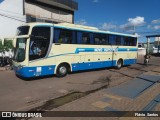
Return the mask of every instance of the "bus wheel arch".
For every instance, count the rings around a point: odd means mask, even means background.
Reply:
[[[117,60],[117,63],[116,68],[119,69],[123,66],[123,59],[121,58]]]
[[[58,65],[56,69],[56,76],[59,77],[64,77],[69,73],[71,72],[71,67],[69,63],[65,62],[58,64]]]

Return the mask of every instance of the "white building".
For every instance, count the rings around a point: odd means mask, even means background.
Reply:
[[[62,22],[73,23],[74,21],[74,11],[77,10],[78,10],[78,3],[73,0],[0,0],[0,38],[12,38],[15,36],[16,32],[16,28],[21,25],[27,22],[50,22],[57,23]]]
[[[0,4],[0,38],[11,38],[15,36],[17,26],[18,26],[26,22],[25,17],[23,14],[23,5],[22,7],[23,1],[21,0],[3,0]]]

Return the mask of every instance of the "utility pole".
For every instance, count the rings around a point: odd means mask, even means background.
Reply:
[[[159,42],[160,42],[159,38],[160,40],[160,37],[158,37],[158,52],[159,54],[160,47]]]
[[[136,30],[135,31],[135,23],[133,27],[134,27],[134,34]]]
[[[150,39],[151,38],[147,37],[147,55],[149,55],[149,51]]]

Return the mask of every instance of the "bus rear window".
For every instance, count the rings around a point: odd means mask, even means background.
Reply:
[[[17,36],[24,35],[28,35],[29,29],[31,27],[27,26],[20,26],[22,27],[18,27],[17,30]]]

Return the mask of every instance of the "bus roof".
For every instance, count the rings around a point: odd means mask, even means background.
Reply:
[[[63,28],[75,30],[84,31],[90,32],[101,33],[108,34],[119,35],[133,37],[138,37],[135,35],[127,34],[115,32],[108,31],[104,31],[97,29],[99,28],[93,27],[80,25],[67,23],[57,23],[59,24],[45,23],[36,22],[34,23],[28,23],[25,25],[34,26],[50,26],[59,28]]]

